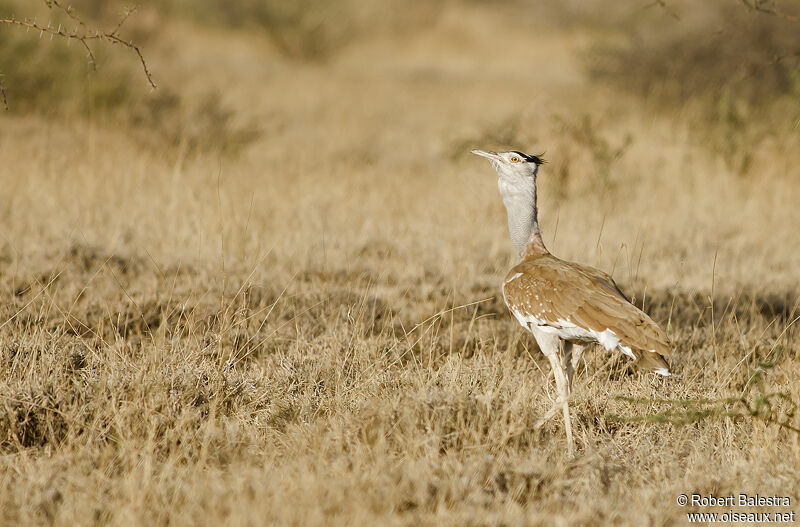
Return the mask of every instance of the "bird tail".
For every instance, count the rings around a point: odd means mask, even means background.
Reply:
[[[640,369],[650,370],[662,376],[670,376],[669,366],[665,358],[657,352],[653,351],[646,351],[636,350],[635,353],[637,357],[636,364]]]

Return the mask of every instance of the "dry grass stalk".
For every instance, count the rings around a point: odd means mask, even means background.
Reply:
[[[685,525],[687,509],[674,504],[679,493],[788,495],[797,503],[800,417],[792,406],[800,400],[800,299],[796,275],[800,264],[800,190],[794,177],[800,162],[797,132],[777,126],[753,153],[754,173],[743,178],[690,133],[716,133],[694,103],[660,114],[626,91],[587,76],[579,57],[588,37],[513,5],[447,1],[436,24],[354,43],[323,66],[291,61],[260,34],[176,23],[147,43],[162,85],[180,85],[189,109],[202,106],[206,89],[219,90],[235,124],[242,115],[262,123],[264,131],[235,159],[204,151],[189,156],[186,133],[176,133],[176,142],[144,148],[129,128],[94,114],[68,119],[3,113],[0,134],[0,353],[0,525],[597,525]],[[496,182],[466,151],[507,141],[515,147],[548,154],[540,179],[541,220],[554,254],[605,269],[660,325],[669,322],[675,380],[637,374],[625,360],[594,350],[576,376],[574,411],[579,458],[569,460],[558,420],[536,433],[532,426],[551,405],[552,390],[539,351],[506,310],[498,288],[512,258]],[[747,136],[734,135],[731,149],[748,149]],[[766,116],[754,113],[749,124],[773,124]]]

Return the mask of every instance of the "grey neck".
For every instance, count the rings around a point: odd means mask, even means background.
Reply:
[[[536,189],[535,175],[531,178],[527,178],[522,183],[518,180],[511,181],[501,178],[497,181],[502,199],[507,211],[509,232],[512,243],[520,256],[525,253],[531,243],[538,240],[540,244],[541,236],[537,216]]]

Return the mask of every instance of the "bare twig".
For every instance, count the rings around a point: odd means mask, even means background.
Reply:
[[[800,23],[800,16],[792,15],[778,10],[774,8],[774,1],[770,0],[741,0],[742,3],[750,9],[757,12],[771,15],[795,23]]]
[[[135,6],[130,8],[127,8],[124,14],[118,23],[115,27],[113,31],[110,32],[111,35],[117,35],[122,26],[132,14],[136,12],[138,8]]]
[[[56,36],[64,38],[69,42],[73,39],[79,41],[87,52],[89,62],[93,69],[97,67],[94,53],[89,43],[95,41],[104,41],[111,44],[120,45],[134,52],[137,56],[148,82],[153,89],[157,87],[146,61],[139,47],[132,42],[121,39],[118,33],[123,25],[136,10],[135,8],[127,9],[124,15],[113,29],[109,31],[91,30],[74,11],[71,6],[64,6],[60,0],[43,0],[49,9],[55,8],[61,11],[78,24],[71,32],[60,25],[53,27],[51,23],[44,25],[30,18],[18,19],[13,16],[6,19],[0,19],[0,24],[11,25],[39,31],[40,37],[45,34],[50,35],[51,39]],[[0,97],[5,105],[5,87],[0,83]]]
[[[3,76],[4,75],[0,74],[0,99],[2,102],[3,108],[8,111],[8,108],[6,92]]]
[[[663,9],[665,12],[676,20],[680,20],[680,17],[671,9],[669,7],[664,0],[655,0],[651,3],[644,7],[648,8],[657,6]]]
[[[60,1],[56,0],[45,0],[45,4],[50,8],[55,7],[64,12],[68,17],[72,19],[85,29],[86,29],[85,23],[78,17],[74,13],[72,6],[63,6]]]

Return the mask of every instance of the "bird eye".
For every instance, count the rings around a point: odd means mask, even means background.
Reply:
[[[510,159],[510,160],[512,163],[516,163],[520,162],[520,158],[516,156],[512,156]]]

